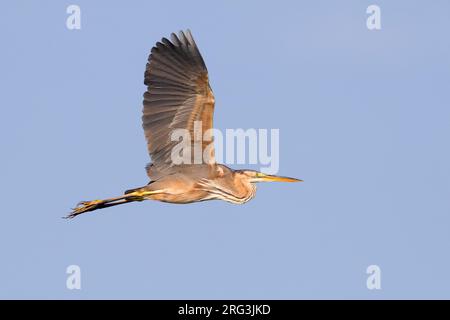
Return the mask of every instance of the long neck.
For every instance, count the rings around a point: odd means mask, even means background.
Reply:
[[[247,181],[244,182],[240,180],[234,178],[234,176],[230,176],[225,183],[224,180],[217,179],[205,180],[199,183],[199,187],[210,194],[209,199],[218,199],[237,204],[242,204],[248,201],[254,197],[256,192],[256,186],[251,183]]]
[[[234,203],[238,204],[242,204],[250,200],[255,196],[256,192],[256,185],[255,185],[251,183],[246,180],[242,180],[236,179],[234,181],[235,188],[233,188],[232,192],[227,192],[227,195],[225,200]]]

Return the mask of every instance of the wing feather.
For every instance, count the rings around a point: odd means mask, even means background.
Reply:
[[[194,131],[194,121],[201,121],[202,134],[213,127],[214,97],[209,84],[208,74],[206,66],[190,31],[185,32],[181,31],[178,36],[172,33],[170,39],[164,38],[153,47],[147,64],[144,82],[148,87],[144,95],[142,120],[149,153],[151,157],[153,169],[161,171],[172,166],[171,150],[179,141],[171,141],[171,133],[176,129],[188,129],[193,140],[195,136]],[[202,142],[202,152],[212,141],[211,134],[207,140]],[[208,163],[214,162],[214,149],[210,148],[212,153]]]

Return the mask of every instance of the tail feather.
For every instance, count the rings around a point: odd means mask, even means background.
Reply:
[[[143,188],[141,187],[137,187],[139,188],[135,188],[127,190],[124,192],[125,195],[135,192]]]
[[[150,181],[146,186],[134,188],[127,190],[124,192],[125,195],[139,191],[145,190],[146,188],[147,187],[155,181]]]

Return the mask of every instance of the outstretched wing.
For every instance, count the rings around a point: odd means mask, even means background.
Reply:
[[[142,120],[150,156],[152,160],[152,165],[159,171],[174,165],[171,158],[172,149],[180,142],[171,140],[171,135],[174,129],[187,129],[190,134],[192,150],[192,156],[194,152],[194,125],[196,121],[200,121],[195,126],[198,130],[200,123],[203,134],[213,127],[214,97],[209,84],[207,69],[200,53],[189,30],[185,32],[180,31],[179,36],[171,33],[171,41],[164,38],[152,48],[145,74],[145,84],[149,87],[144,95]],[[211,154],[208,163],[214,162],[214,150],[212,146],[212,134],[206,139],[202,140],[201,145],[202,155],[207,146]]]

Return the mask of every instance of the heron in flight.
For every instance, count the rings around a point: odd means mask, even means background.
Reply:
[[[182,204],[208,200],[218,199],[237,204],[245,203],[255,196],[257,182],[270,181],[295,182],[303,180],[266,174],[252,170],[234,170],[215,161],[213,144],[204,137],[202,141],[195,140],[195,123],[200,123],[201,132],[210,132],[213,126],[214,96],[209,84],[207,68],[190,31],[180,31],[179,35],[171,33],[171,40],[164,38],[152,48],[145,71],[145,83],[147,90],[144,94],[142,122],[148,149],[152,162],[146,168],[150,182],[145,186],[128,190],[121,196],[107,199],[80,202],[66,218],[71,218],[86,212],[136,201],[151,200]],[[183,129],[188,131],[194,150],[195,144],[200,145],[201,151],[208,155],[200,162],[175,164],[172,160],[172,150],[178,142],[171,139],[171,133],[177,129]]]

